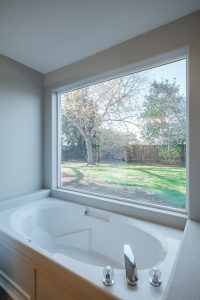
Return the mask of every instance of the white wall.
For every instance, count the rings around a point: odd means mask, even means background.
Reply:
[[[42,187],[43,183],[42,160],[42,131],[43,89],[43,76],[39,73],[28,68],[4,56],[0,55],[0,200],[16,196],[36,190]]]
[[[53,91],[58,90],[64,86],[76,84],[76,82],[98,77],[107,72],[116,72],[116,70],[132,64],[136,69],[141,62],[150,60],[160,56],[166,53],[175,51],[181,48],[188,48],[188,89],[189,109],[188,156],[187,161],[189,166],[188,179],[188,207],[189,217],[194,220],[200,221],[200,139],[199,135],[200,125],[200,37],[199,33],[200,23],[200,11],[194,13],[137,37],[82,60],[45,75],[45,135],[45,186],[51,188],[55,186],[54,181],[55,167],[52,163],[55,156],[55,143],[54,139],[55,133],[52,124],[52,110],[53,100],[51,96]]]

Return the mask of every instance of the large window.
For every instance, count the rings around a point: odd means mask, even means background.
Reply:
[[[60,94],[60,137],[61,161],[59,166],[60,178],[59,186],[66,189],[76,189],[91,193],[95,193],[125,200],[142,202],[176,208],[185,209],[186,203],[186,78],[186,59],[181,60],[146,70],[88,86]]]

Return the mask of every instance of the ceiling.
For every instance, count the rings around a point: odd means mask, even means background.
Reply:
[[[7,56],[44,74],[61,67],[86,57],[143,33],[167,23],[192,12],[200,9],[200,0],[16,0],[0,0],[0,53]]]

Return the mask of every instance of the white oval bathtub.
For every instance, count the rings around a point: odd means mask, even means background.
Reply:
[[[91,208],[88,208],[82,205],[74,204],[64,201],[52,199],[44,199],[21,207],[12,214],[10,219],[13,229],[19,234],[36,245],[43,248],[48,251],[56,258],[60,255],[64,255],[88,264],[98,266],[110,265],[117,269],[124,269],[123,252],[124,244],[130,244],[135,257],[138,269],[146,269],[160,262],[164,259],[167,249],[165,238],[144,224],[138,226],[137,220],[127,218],[111,213]]]

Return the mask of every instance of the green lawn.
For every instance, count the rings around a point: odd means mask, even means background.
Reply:
[[[159,204],[167,205],[179,208],[185,208],[186,182],[186,173],[185,168],[177,167],[150,166],[130,164],[97,164],[93,166],[89,166],[83,163],[66,163],[62,165],[62,170],[63,186],[72,184],[77,187],[80,185],[82,187],[86,186],[91,188],[93,184],[98,185],[98,189],[105,189],[105,193],[108,193],[110,188],[110,194],[116,194],[120,191],[124,191],[125,197],[130,198],[137,190],[138,195],[142,194],[142,199],[148,202],[155,202]]]

